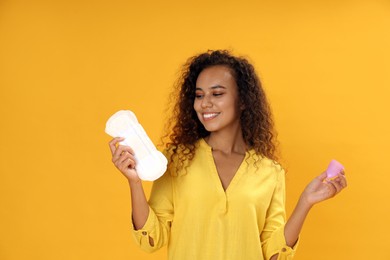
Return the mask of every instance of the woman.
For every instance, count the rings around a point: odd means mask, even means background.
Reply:
[[[168,137],[165,153],[169,160],[168,171],[159,179],[154,182],[149,203],[146,199],[142,184],[135,169],[134,152],[130,147],[118,145],[122,138],[115,138],[109,143],[112,153],[112,161],[128,180],[131,189],[133,232],[135,238],[140,247],[149,252],[159,249],[163,245],[168,244],[168,258],[176,260],[190,259],[211,260],[244,259],[292,259],[295,252],[300,231],[308,212],[314,204],[332,197],[346,187],[347,183],[342,171],[335,180],[326,180],[326,172],[315,178],[304,190],[289,220],[285,222],[285,172],[277,162],[273,122],[267,99],[252,65],[246,59],[233,56],[228,51],[210,51],[191,58],[184,67],[184,71],[177,90],[177,101],[171,121],[172,130]]]

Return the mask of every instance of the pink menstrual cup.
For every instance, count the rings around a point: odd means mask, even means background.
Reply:
[[[338,174],[343,170],[344,170],[344,166],[342,164],[335,160],[332,160],[329,165],[326,171],[327,173],[327,178],[330,179],[337,177]]]

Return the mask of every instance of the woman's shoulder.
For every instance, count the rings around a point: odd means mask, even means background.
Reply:
[[[167,144],[161,151],[168,161],[167,172],[169,172],[171,176],[178,177],[176,176],[182,175],[187,172],[186,169],[190,164],[200,145],[198,140],[193,146],[193,151],[188,146],[182,145]]]
[[[248,159],[248,163],[252,165],[254,169],[254,172],[257,173],[266,174],[277,178],[278,180],[280,177],[280,175],[284,175],[285,171],[283,167],[279,162],[265,156],[258,154],[253,150],[252,149],[249,153]]]

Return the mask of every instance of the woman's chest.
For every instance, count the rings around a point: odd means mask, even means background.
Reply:
[[[203,167],[197,167],[189,169],[187,174],[176,178],[174,185],[174,197],[175,211],[185,210],[186,212],[199,211],[203,211],[207,212],[216,211],[224,213],[231,210],[238,211],[252,210],[261,211],[266,211],[270,203],[275,186],[275,179],[259,169],[254,173],[248,170],[248,165],[242,167],[241,172],[234,175],[227,189],[224,189],[222,181],[219,176],[217,171],[203,165]]]

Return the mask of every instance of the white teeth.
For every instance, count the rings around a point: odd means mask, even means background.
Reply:
[[[206,113],[208,114],[203,114],[203,116],[205,119],[209,119],[217,116],[219,113]]]

